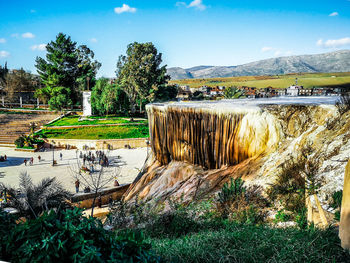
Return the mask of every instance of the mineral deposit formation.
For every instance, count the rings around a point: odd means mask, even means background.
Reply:
[[[183,197],[185,201],[189,201],[214,194],[221,189],[223,184],[233,177],[241,177],[246,180],[246,184],[255,184],[267,188],[279,176],[284,163],[298,156],[302,149],[311,147],[310,158],[314,158],[318,168],[317,176],[321,177],[324,183],[320,191],[320,199],[322,203],[335,191],[342,189],[345,167],[350,151],[350,113],[341,113],[335,105],[337,97],[299,97],[292,98],[260,99],[256,100],[244,99],[213,102],[183,102],[156,104],[147,105],[152,150],[154,158],[142,175],[137,178],[124,196],[126,201],[137,197],[146,200],[163,200],[170,196],[179,198]]]
[[[156,158],[163,166],[171,162],[169,161],[184,161],[210,169],[220,168],[224,165],[235,165],[249,158],[257,155],[275,150],[280,140],[281,133],[279,125],[272,114],[268,114],[258,107],[246,106],[239,105],[227,102],[228,103],[210,103],[200,104],[196,103],[159,104],[148,105],[147,108],[150,126],[151,145]]]

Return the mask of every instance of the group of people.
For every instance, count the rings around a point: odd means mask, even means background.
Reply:
[[[26,157],[23,162],[24,162],[25,166],[27,166],[27,162],[31,167],[34,163],[34,157],[31,157],[31,158],[27,160]],[[41,161],[41,157],[39,154],[38,158],[39,162]]]
[[[85,167],[86,162],[88,162],[94,164],[97,162],[99,164],[103,167],[107,167],[109,166],[109,162],[108,158],[103,151],[96,150],[94,154],[90,151],[89,150],[88,154],[84,154],[81,152],[80,151],[79,158],[83,159],[83,164]]]

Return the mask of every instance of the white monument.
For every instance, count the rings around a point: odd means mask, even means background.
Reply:
[[[83,116],[90,116],[92,115],[91,100],[91,91],[84,91],[83,94]]]

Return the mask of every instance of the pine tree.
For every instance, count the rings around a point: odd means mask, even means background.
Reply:
[[[77,43],[72,41],[70,37],[60,32],[57,36],[55,41],[51,41],[46,47],[47,52],[46,59],[39,57],[36,58],[36,67],[39,74],[44,85],[41,89],[37,91],[37,96],[44,101],[48,101],[51,108],[60,110],[65,107],[69,106],[78,102],[81,98],[80,91],[85,88],[86,79],[88,78],[93,82],[95,81],[96,74],[101,65],[97,60],[93,61],[94,54],[88,47],[84,45],[77,47]],[[93,83],[90,84],[92,87]]]

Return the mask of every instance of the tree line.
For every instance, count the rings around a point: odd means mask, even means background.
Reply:
[[[166,65],[162,65],[162,55],[151,42],[145,43],[134,42],[127,46],[126,54],[119,57],[116,66],[116,76],[114,80],[103,78],[97,79],[96,75],[102,64],[96,60],[94,52],[85,45],[79,45],[68,36],[60,32],[54,41],[46,44],[46,57],[37,57],[35,66],[38,73],[37,82],[33,81],[34,75],[22,70],[9,72],[6,65],[0,68],[0,85],[8,88],[4,89],[8,97],[14,91],[35,91],[35,96],[55,110],[61,110],[76,105],[81,105],[83,90],[92,90],[91,100],[93,113],[97,115],[114,114],[120,112],[134,114],[138,108],[141,112],[145,104],[156,101],[165,101],[175,99],[177,92],[177,88],[168,84],[169,77],[166,73]]]

